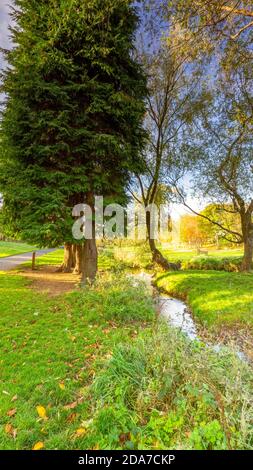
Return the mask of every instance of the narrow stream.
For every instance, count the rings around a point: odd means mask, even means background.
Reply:
[[[178,329],[188,336],[190,340],[200,340],[197,334],[197,328],[190,312],[186,304],[179,300],[163,294],[156,297],[156,303],[158,308],[160,316],[164,318],[170,325]],[[145,283],[152,294],[154,290],[152,283],[152,275],[148,274],[144,272],[137,273],[139,274],[130,275],[130,277],[138,281],[141,281]],[[219,353],[223,351],[221,350],[227,349],[224,345],[220,344],[213,345],[207,344],[205,346],[212,348],[214,352]],[[243,352],[237,351],[236,353],[239,359],[243,361],[249,362],[249,360]]]
[[[158,297],[158,304],[160,315],[166,319],[172,326],[180,329],[184,333],[192,340],[198,339],[196,327],[191,315],[187,309],[186,305],[182,301],[169,297],[163,295]]]

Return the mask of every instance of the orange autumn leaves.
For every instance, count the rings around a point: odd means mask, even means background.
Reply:
[[[5,426],[5,433],[9,435],[10,436],[15,439],[17,435],[17,431],[11,423],[7,423]],[[17,410],[16,408],[11,408],[13,409],[8,410],[6,414],[9,418],[15,417]],[[15,395],[15,400],[13,398],[12,401],[16,401],[16,396]]]

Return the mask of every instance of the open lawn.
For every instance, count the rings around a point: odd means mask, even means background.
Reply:
[[[161,250],[165,257],[172,261],[188,261],[197,256],[197,250],[188,250],[190,251],[182,250],[178,250],[168,249],[161,247]],[[206,248],[203,250],[208,251],[208,256],[218,258],[227,258],[240,257],[244,254],[243,253],[242,249],[238,250],[239,249],[225,249],[219,250],[212,248],[206,249]]]
[[[6,242],[0,241],[0,258],[28,252],[35,250],[35,247],[32,246],[22,242]]]
[[[157,281],[158,287],[164,288],[168,293],[177,297],[185,299],[190,307],[195,317],[204,325],[212,328],[235,324],[240,324],[253,330],[253,274],[220,272],[214,271],[182,271],[175,273],[168,273],[159,276]]]

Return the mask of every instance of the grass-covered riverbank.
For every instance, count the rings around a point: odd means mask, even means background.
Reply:
[[[94,286],[53,297],[33,289],[25,278],[13,273],[1,273],[0,294],[1,359],[0,406],[1,414],[0,443],[1,449],[164,449],[168,448],[191,449],[253,449],[252,420],[252,369],[229,351],[219,355],[197,343],[190,343],[181,333],[166,326],[157,318],[152,298],[143,285],[133,285],[123,270],[113,274],[107,271],[114,262],[111,252],[105,252],[100,261],[100,274]],[[40,263],[56,263],[62,252],[48,254]]]
[[[158,278],[157,282],[158,286],[164,289],[170,294],[186,300],[196,318],[205,326],[212,328],[229,325],[240,324],[253,330],[253,274],[239,273],[232,273],[213,271],[181,271],[176,273],[171,273],[161,274]]]

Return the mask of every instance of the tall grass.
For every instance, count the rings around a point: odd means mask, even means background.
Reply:
[[[191,343],[181,333],[159,323],[154,329],[144,334],[131,344],[126,344],[117,346],[112,357],[92,386],[92,397],[94,409],[94,418],[90,431],[90,443],[96,436],[105,448],[112,448],[118,445],[118,435],[122,433],[122,447],[140,449],[165,449],[169,448],[182,449],[253,449],[253,435],[252,422],[253,418],[252,371],[248,365],[240,361],[233,353],[226,351],[219,355],[199,343]]]

